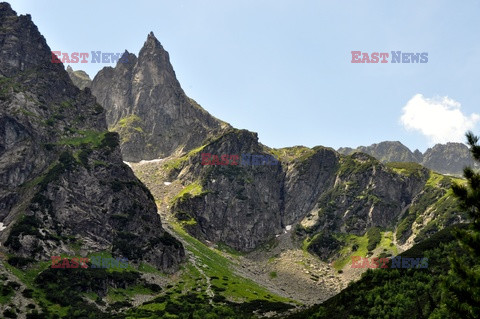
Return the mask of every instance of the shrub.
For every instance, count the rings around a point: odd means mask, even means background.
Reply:
[[[176,248],[181,248],[182,245],[181,244],[178,240],[169,233],[168,232],[164,232],[163,236],[159,237],[158,239],[154,239],[150,241],[152,244],[153,245],[157,240],[166,246],[173,246]]]
[[[119,144],[119,137],[118,133],[112,132],[108,132],[106,133],[105,133],[104,137],[101,142],[100,147],[101,148],[106,148],[106,147],[110,148],[114,148],[118,146]]]
[[[38,229],[40,226],[40,221],[33,216],[23,216],[13,227],[4,245],[11,248],[15,251],[20,249],[21,245],[19,239],[19,235],[27,235],[40,236],[40,233]]]
[[[102,113],[104,110],[104,109],[101,105],[97,104],[96,103],[93,111],[94,116],[95,115],[98,115]]]
[[[36,261],[35,259],[29,257],[25,257],[13,256],[8,259],[8,263],[13,266],[17,268],[21,268],[26,266]]]
[[[313,237],[308,246],[308,251],[315,254],[324,260],[330,257],[336,250],[340,248],[340,243],[330,232],[326,231],[322,231]]]
[[[6,309],[3,313],[3,315],[7,318],[17,318],[16,312],[12,309]]]
[[[368,230],[367,235],[368,241],[367,250],[370,251],[374,250],[380,242],[381,240],[381,233],[379,228],[377,227],[373,227]]]
[[[88,148],[84,148],[86,149],[83,149],[79,152],[78,157],[80,161],[85,168],[88,168],[88,159],[90,155],[92,152],[92,150]]]

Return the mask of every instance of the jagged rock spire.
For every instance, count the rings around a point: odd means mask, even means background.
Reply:
[[[162,46],[154,34],[150,32],[136,59],[131,53],[133,64],[128,63],[125,67],[118,64],[115,68],[104,68],[95,77],[92,83],[92,92],[107,111],[107,122],[110,128],[119,132],[122,137],[122,154],[127,161],[137,161],[165,157],[179,150],[189,150],[200,146],[207,137],[215,136],[225,127],[230,126],[214,118],[186,95],[177,79],[167,51]],[[131,125],[116,125],[122,121]]]

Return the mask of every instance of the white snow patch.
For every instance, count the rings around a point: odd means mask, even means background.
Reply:
[[[152,160],[141,160],[138,164],[142,165],[144,164],[151,163],[155,163],[163,161],[165,159],[154,159]]]
[[[4,230],[6,227],[7,226],[4,226],[3,222],[0,222],[0,231]]]
[[[129,162],[123,161],[123,162],[131,168],[132,168],[131,164]]]
[[[292,225],[287,225],[285,229],[287,230],[285,231],[290,231],[292,227]]]
[[[171,184],[171,182],[164,182],[164,185],[168,185],[167,186]]]

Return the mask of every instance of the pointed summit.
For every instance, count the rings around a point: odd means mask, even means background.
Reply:
[[[46,42],[45,38],[41,35],[36,26],[32,21],[30,15],[17,15],[8,3],[0,2],[0,44],[2,47],[0,54],[0,74],[7,76],[12,76],[18,73],[34,67],[41,67],[47,69],[54,69],[57,72],[64,67],[60,64],[51,64],[51,51]]]
[[[153,39],[153,40],[158,42],[158,41],[153,32],[152,30],[148,35],[147,40],[148,41],[149,39]]]
[[[143,47],[140,53],[145,49],[151,48],[154,49],[158,48],[165,52],[166,52],[161,44],[155,36],[153,32],[150,32],[148,35]]]
[[[11,16],[16,16],[16,12],[12,9],[10,4],[6,2],[0,2],[0,17]]]
[[[147,41],[145,42],[149,42],[149,41],[160,44],[160,43],[156,37],[155,36],[152,30],[148,35],[147,37]]]
[[[104,68],[95,77],[92,83],[92,93],[97,97],[97,101],[105,108],[107,120],[110,129],[119,132],[122,138],[121,147],[125,161],[138,161],[166,157],[176,152],[187,151],[201,146],[205,139],[219,134],[228,124],[223,123],[210,115],[191,99],[186,96],[177,79],[169,59],[169,55],[151,31],[137,58],[133,62],[125,67],[119,63],[115,68]]]
[[[125,50],[125,51],[122,55],[121,59],[117,62],[117,66],[126,66],[127,68],[131,68],[136,62],[137,58],[135,54],[127,52],[129,51],[127,50]]]
[[[154,35],[153,32],[150,32],[142,48],[139,53],[137,66],[140,67],[145,68],[145,72],[148,73],[147,77],[153,79],[156,85],[158,79],[162,82],[170,82],[176,90],[181,90],[180,84],[178,82],[172,65],[171,65],[168,53]]]

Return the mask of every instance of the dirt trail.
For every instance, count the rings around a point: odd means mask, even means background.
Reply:
[[[206,293],[208,297],[209,295],[209,302],[212,306],[213,304],[213,300],[212,300],[215,294],[214,293],[211,287],[212,287],[210,277],[206,275],[201,266],[198,265],[197,260],[195,256],[192,252],[188,251],[187,252],[189,259],[192,264],[204,278],[206,282],[207,287],[206,288]],[[188,248],[187,244],[183,241],[181,243],[185,245],[183,246]]]

